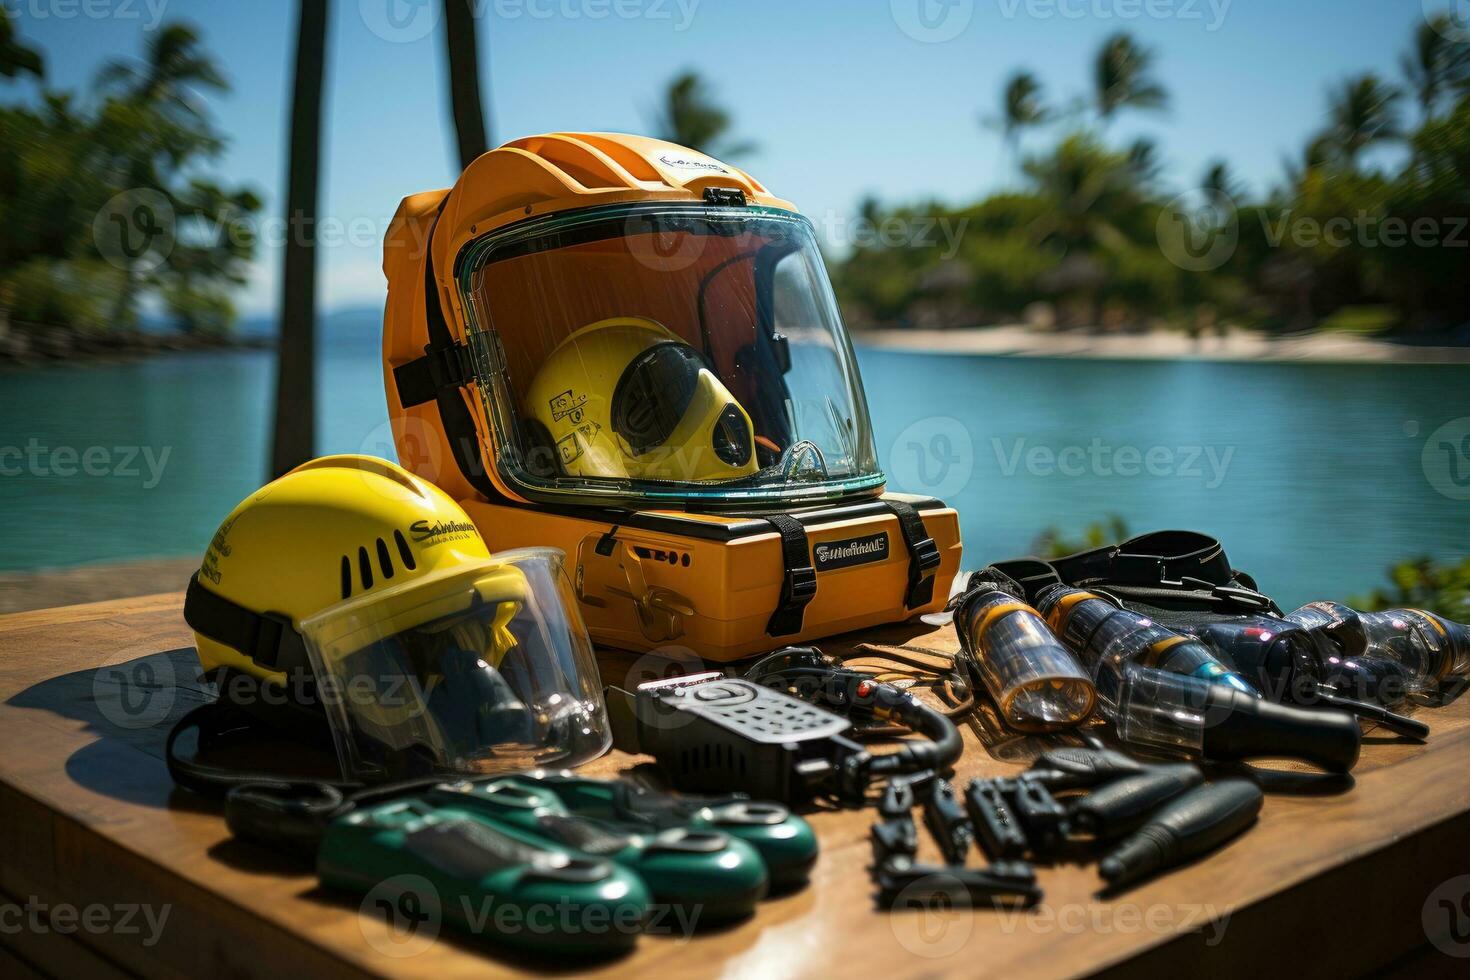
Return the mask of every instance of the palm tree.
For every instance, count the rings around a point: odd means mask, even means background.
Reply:
[[[1064,139],[1049,155],[1029,158],[1023,167],[1037,194],[1047,205],[1043,215],[1032,223],[1027,231],[1037,246],[1046,246],[1060,254],[1062,261],[1037,279],[1037,285],[1044,291],[1069,299],[1069,304],[1084,311],[1081,318],[1090,325],[1100,322],[1099,290],[1108,282],[1107,256],[1127,249],[1127,236],[1122,227],[1137,202],[1134,168],[1128,156],[1108,149],[1090,133],[1078,133]]]
[[[1007,156],[1012,160],[1019,159],[1022,135],[1027,128],[1039,126],[1049,121],[1052,116],[1042,97],[1042,85],[1033,73],[1025,70],[1018,70],[1011,75],[1002,90],[1000,118],[986,120],[984,125],[1001,130]]]
[[[1026,129],[1044,124],[1050,117],[1050,110],[1046,107],[1042,95],[1042,85],[1035,75],[1024,69],[1012,74],[1005,85],[1002,95],[1002,112],[999,124],[1005,139],[1014,152],[1019,146],[1021,136]]]
[[[672,80],[665,91],[663,108],[657,113],[656,125],[662,139],[717,157],[736,157],[754,152],[754,145],[748,142],[727,142],[726,136],[732,124],[730,114],[716,103],[708,86],[696,72],[685,71]]]
[[[1355,169],[1362,151],[1376,144],[1401,137],[1398,103],[1403,94],[1397,89],[1385,83],[1371,72],[1343,82],[1331,95],[1329,112],[1331,145],[1348,169]]]
[[[1245,189],[1234,177],[1226,161],[1217,158],[1207,167],[1201,185],[1203,189],[1216,195],[1220,195],[1232,201],[1239,201],[1245,196]]]
[[[150,37],[143,62],[115,61],[103,68],[98,80],[101,87],[143,104],[199,117],[204,115],[203,102],[198,91],[204,88],[226,93],[230,86],[207,52],[202,51],[200,37],[195,27],[181,23],[170,23]]]
[[[454,121],[461,171],[489,149],[489,138],[480,81],[477,26],[472,0],[444,0],[446,49],[448,58],[452,116]]]
[[[1153,52],[1140,46],[1126,33],[1119,33],[1109,38],[1099,53],[1095,67],[1096,108],[1101,121],[1106,125],[1122,108],[1151,109],[1164,109],[1169,99],[1165,90],[1150,75],[1154,58]]]
[[[1039,239],[1052,240],[1073,254],[1114,249],[1126,243],[1127,238],[1120,227],[1143,200],[1138,181],[1137,161],[1132,154],[1114,152],[1089,133],[1077,133],[1065,139],[1048,155],[1027,159],[1023,169],[1038,196],[1049,204],[1045,215],[1032,226],[1031,232]]]
[[[1470,46],[1461,40],[1451,40],[1457,36],[1454,22],[1448,13],[1441,12],[1420,24],[1415,36],[1413,49],[1401,58],[1402,69],[1412,91],[1417,97],[1425,119],[1433,118],[1440,99],[1449,90],[1464,83],[1470,68]]]
[[[39,78],[44,76],[44,66],[42,57],[37,51],[17,41],[14,26],[11,21],[12,13],[8,6],[0,8],[0,77],[14,79],[27,72]]]
[[[1139,137],[1127,148],[1127,166],[1134,180],[1141,186],[1150,185],[1158,179],[1163,169],[1157,144],[1154,140],[1144,137]]]
[[[322,125],[323,82],[329,9],[328,0],[300,0],[290,136],[287,201],[287,236],[284,259],[271,474],[277,477],[313,457],[315,418],[315,335],[316,267],[315,242]]]
[[[178,169],[182,154],[168,144],[181,137],[206,152],[213,152],[220,144],[208,124],[204,91],[228,92],[231,86],[204,47],[198,30],[189,24],[172,21],[150,36],[142,60],[117,60],[105,65],[97,77],[98,87],[129,105],[153,114],[158,123],[152,130],[161,139],[150,153],[139,147],[128,147],[127,159],[122,163],[130,188],[162,188]],[[132,321],[139,284],[134,269],[128,268],[122,278],[110,319],[115,326]]]
[[[1327,131],[1314,137],[1306,144],[1299,162],[1287,158],[1283,160],[1283,168],[1286,176],[1285,197],[1290,198],[1310,174],[1330,164],[1337,154],[1335,136]]]

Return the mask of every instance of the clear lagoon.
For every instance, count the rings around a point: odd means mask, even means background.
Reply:
[[[1470,462],[1454,422],[1470,416],[1470,366],[1289,364],[996,358],[862,349],[860,355],[881,457],[895,490],[941,495],[962,510],[968,568],[1028,553],[1040,530],[1054,526],[1074,537],[1091,523],[1116,514],[1135,532],[1168,527],[1198,528],[1221,537],[1236,565],[1250,571],[1284,603],[1358,595],[1381,583],[1391,562],[1420,555],[1455,559],[1470,552]],[[202,552],[219,519],[263,479],[274,361],[267,351],[237,351],[0,373],[0,570],[10,571]],[[373,324],[366,320],[360,331],[324,338],[320,367],[319,451],[392,454]]]

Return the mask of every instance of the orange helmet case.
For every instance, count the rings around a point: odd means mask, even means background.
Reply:
[[[962,557],[958,514],[937,500],[899,495],[788,511],[807,536],[807,566],[790,567],[781,533],[766,513],[610,510],[603,504],[582,508],[533,504],[499,470],[490,420],[472,381],[431,401],[404,407],[394,370],[423,358],[430,345],[425,289],[434,289],[454,343],[466,344],[468,319],[455,278],[456,260],[469,244],[506,225],[562,211],[633,202],[700,203],[709,188],[740,190],[748,203],[795,212],[748,174],[694,151],[655,139],[625,135],[559,133],[516,140],[475,160],[452,189],[420,193],[403,200],[385,238],[384,270],[389,285],[383,340],[386,397],[400,464],[460,500],[493,551],[526,546],[553,546],[567,552],[584,618],[596,642],[635,651],[680,645],[709,660],[734,660],[781,646],[900,620],[942,608]],[[475,445],[453,446],[442,412],[464,412],[474,421]],[[793,590],[803,594],[794,632],[770,633],[773,612],[790,601]],[[885,548],[860,562],[821,560],[881,538]],[[920,563],[912,544],[924,534],[936,556]],[[894,506],[922,519],[922,533],[901,520]],[[918,574],[934,582],[913,603]]]

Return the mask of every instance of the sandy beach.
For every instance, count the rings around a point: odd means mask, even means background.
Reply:
[[[883,329],[854,332],[854,342],[862,346],[927,353],[1004,356],[1163,360],[1178,359],[1344,363],[1470,363],[1470,348],[1408,345],[1346,333],[1321,332],[1279,336],[1244,330],[1194,339],[1181,332],[1116,333],[1040,330],[1021,325],[951,329]]]

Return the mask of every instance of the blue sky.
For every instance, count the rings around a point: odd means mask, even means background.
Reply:
[[[1005,76],[1020,66],[1037,72],[1054,101],[1085,93],[1097,46],[1112,32],[1127,30],[1158,52],[1157,74],[1173,96],[1168,113],[1129,115],[1109,135],[1120,142],[1145,133],[1160,142],[1170,179],[1181,191],[1197,181],[1208,161],[1222,155],[1257,192],[1266,190],[1323,120],[1328,88],[1347,74],[1370,70],[1398,79],[1397,62],[1427,9],[1447,7],[1449,0],[615,0],[477,0],[495,140],[554,130],[649,131],[660,88],[681,68],[698,69],[736,116],[737,136],[757,142],[758,151],[737,161],[820,222],[852,214],[865,194],[893,203],[931,199],[963,203],[1012,180],[998,134],[979,124],[996,109]],[[438,0],[334,0],[329,60],[324,213],[338,220],[343,235],[322,253],[323,306],[327,310],[380,303],[384,292],[377,241],[402,196],[453,181]],[[211,100],[211,111],[232,142],[216,172],[262,191],[271,213],[280,213],[295,13],[290,0],[2,0],[17,13],[21,37],[44,50],[51,87],[80,88],[109,59],[140,54],[148,31],[161,19],[194,21],[233,82],[233,93]],[[275,308],[278,254],[266,251],[240,304],[252,316]]]

